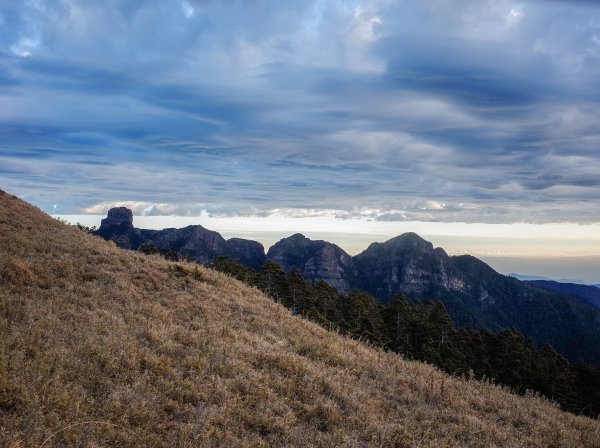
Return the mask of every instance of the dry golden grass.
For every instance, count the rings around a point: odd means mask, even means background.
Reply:
[[[192,264],[168,262],[160,258],[126,251],[58,222],[16,198],[0,192],[0,447],[64,446],[165,447],[370,446],[379,447],[511,447],[524,446],[559,447],[600,446],[600,422],[562,412],[555,406],[535,396],[519,397],[491,384],[451,378],[431,366],[409,361],[327,331],[288,312],[257,291],[216,272]]]

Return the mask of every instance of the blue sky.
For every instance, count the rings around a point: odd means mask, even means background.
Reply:
[[[128,203],[138,214],[198,216],[204,211],[214,217],[319,216],[387,222],[585,224],[591,235],[599,221],[600,181],[600,7],[595,1],[466,1],[444,0],[369,1],[47,0],[0,1],[0,186],[49,212],[62,214],[103,213],[115,202]]]

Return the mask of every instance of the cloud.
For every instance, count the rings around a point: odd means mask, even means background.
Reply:
[[[177,2],[39,0],[0,4],[0,162],[3,187],[51,211],[54,205],[63,213],[97,210],[100,204],[131,203],[138,213],[177,214],[270,215],[276,210],[294,216],[321,214],[342,218],[490,222],[597,222],[593,206],[600,198],[600,133],[597,128],[600,63],[600,10],[590,1],[572,9],[567,2],[535,2],[381,1],[219,2],[192,0]]]

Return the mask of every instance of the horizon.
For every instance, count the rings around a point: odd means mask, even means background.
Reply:
[[[101,215],[118,204],[129,206],[135,214],[177,219],[214,219],[219,226],[242,233],[252,219],[268,228],[261,237],[267,243],[292,227],[330,236],[351,252],[359,250],[372,235],[382,238],[413,229],[454,253],[470,252],[505,270],[544,269],[535,276],[564,269],[566,276],[592,278],[600,265],[600,177],[600,102],[600,3],[588,1],[435,0],[395,2],[375,0],[220,2],[197,0],[154,1],[108,0],[39,0],[0,3],[0,187],[54,215]]]
[[[600,284],[600,278],[595,267],[600,265],[600,226],[588,226],[588,232],[582,233],[590,239],[576,238],[582,235],[581,230],[567,225],[522,225],[520,237],[511,236],[513,226],[494,224],[469,224],[449,226],[445,223],[404,222],[400,227],[397,223],[386,223],[370,221],[342,220],[330,217],[306,218],[275,217],[245,218],[211,217],[207,215],[198,217],[156,216],[134,215],[133,227],[159,230],[170,227],[179,228],[191,225],[201,225],[209,230],[218,232],[226,239],[237,237],[259,241],[265,248],[265,252],[278,241],[298,232],[313,240],[324,240],[337,245],[353,256],[365,250],[371,243],[382,242],[404,233],[413,232],[430,242],[436,247],[441,247],[450,255],[472,255],[479,258],[504,275],[512,273],[550,278],[554,280],[574,279],[589,284]],[[548,253],[541,249],[553,241],[557,234],[562,234],[571,244],[565,246],[569,251],[578,246],[583,247],[586,253],[593,251],[591,255],[582,255],[577,252],[566,252],[557,258],[554,251]],[[52,215],[73,224],[78,222],[84,225],[99,227],[101,220],[107,215]],[[528,243],[525,247],[538,246],[539,250],[532,252],[523,251],[523,242]],[[534,239],[524,236],[536,231],[541,237]],[[497,251],[496,247],[504,247],[504,252]],[[335,231],[322,230],[335,226]],[[546,235],[540,230],[545,227]]]

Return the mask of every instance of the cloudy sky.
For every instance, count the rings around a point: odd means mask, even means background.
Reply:
[[[467,223],[500,230],[524,222],[540,229],[561,225],[580,242],[568,251],[555,235],[543,247],[583,256],[600,256],[600,7],[596,1],[413,0],[303,1],[115,0],[0,0],[0,188],[22,197],[49,212],[62,215],[101,214],[116,202],[128,204],[138,214],[219,217],[229,223],[274,216],[288,218],[302,231],[306,216],[356,224],[349,232],[361,233],[361,223],[395,232],[410,223]]]

